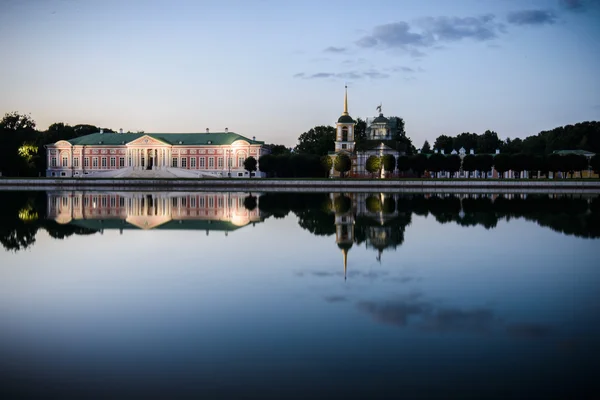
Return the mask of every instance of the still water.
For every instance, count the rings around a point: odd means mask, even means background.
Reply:
[[[310,194],[199,192],[0,192],[0,396],[6,397],[130,398],[134,397],[273,398],[596,398],[600,352],[600,197],[587,194],[380,194],[356,193]]]

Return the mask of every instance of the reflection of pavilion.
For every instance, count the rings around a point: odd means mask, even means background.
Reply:
[[[358,244],[365,243],[365,247],[377,250],[376,260],[380,262],[383,251],[387,249],[394,249],[404,241],[404,227],[410,223],[410,214],[399,213],[396,207],[397,200],[395,195],[360,193],[345,194],[336,193],[331,195],[335,213],[336,235],[336,242],[342,251],[344,266],[344,276],[346,277],[348,254],[354,243]]]
[[[72,191],[74,192],[49,192],[47,199],[48,218],[62,224],[73,224],[81,227],[101,231],[105,229],[125,229],[163,229],[194,230],[217,231],[232,231],[249,224],[262,221],[264,217],[258,207],[258,197],[255,197],[255,207],[250,211],[244,203],[249,194],[242,193],[202,192],[103,192]]]

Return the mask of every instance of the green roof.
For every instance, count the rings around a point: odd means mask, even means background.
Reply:
[[[234,224],[228,221],[210,220],[171,220],[152,229],[153,230],[179,230],[222,231],[233,231],[242,227]],[[123,219],[81,219],[74,220],[69,224],[93,230],[130,229],[139,230],[140,228],[127,222]]]
[[[259,141],[253,140],[233,132],[219,132],[217,133],[122,133],[96,133],[75,138],[67,141],[73,145],[123,145],[144,136],[148,136],[171,145],[229,145],[238,140],[243,140],[253,144],[263,145],[265,141]]]
[[[348,115],[341,115],[337,122],[340,123],[355,123],[355,121]]]
[[[380,113],[378,117],[377,117],[371,122],[374,123],[387,123],[390,121]]]

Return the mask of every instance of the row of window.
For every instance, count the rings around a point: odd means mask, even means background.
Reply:
[[[215,197],[211,196],[190,196],[189,198],[185,197],[177,197],[171,198],[171,207],[188,207],[188,198],[190,208],[203,208],[207,206],[211,209],[215,204]],[[94,208],[98,206],[103,207],[107,207],[116,208],[118,199],[119,207],[125,207],[125,197],[118,197],[120,198],[104,196],[91,196],[93,197],[83,196],[83,207],[93,206]],[[62,207],[68,207],[68,197],[56,197],[52,199],[52,208],[57,208],[62,198]],[[240,197],[236,199],[227,198],[228,207],[233,208],[237,202],[237,207],[241,209],[243,206],[244,199]],[[225,201],[224,197],[218,196],[216,200],[217,207],[221,208],[224,207]],[[79,207],[79,198],[74,196],[73,201],[73,207]],[[129,207],[133,207],[133,199],[129,198],[128,203]],[[145,199],[141,198],[143,207]],[[159,200],[153,199],[152,203]],[[163,208],[165,205],[163,198]]]
[[[197,168],[197,163],[199,168],[205,168],[206,158],[204,157],[190,157],[189,160],[190,168],[194,169]],[[172,157],[172,167],[179,168],[179,160],[181,160],[181,168],[188,168],[188,158],[182,158]],[[100,160],[102,168],[107,168],[107,162],[110,161],[110,168],[116,168],[117,157],[110,157],[110,160],[103,156]],[[212,170],[215,166],[215,157],[208,157],[208,168]],[[224,165],[224,157],[217,157],[217,168],[222,169]],[[98,168],[99,157],[92,157],[92,168]],[[238,168],[243,168],[245,157],[238,157]],[[73,168],[79,168],[79,157],[75,157],[73,160]],[[125,167],[125,157],[119,157],[119,167],[121,168]],[[90,157],[84,157],[84,168],[89,168]],[[57,157],[51,157],[51,167],[57,167]],[[68,157],[62,157],[62,167],[68,167]],[[232,163],[233,159],[229,159],[229,167],[233,167]],[[129,156],[129,165],[132,166],[132,160]],[[143,159],[141,164],[144,164]]]

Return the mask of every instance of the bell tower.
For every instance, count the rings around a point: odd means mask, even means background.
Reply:
[[[346,152],[353,153],[355,144],[354,137],[354,130],[356,123],[350,116],[348,112],[348,99],[347,86],[345,86],[344,106],[344,110],[336,124],[336,129],[335,152],[345,151]]]

